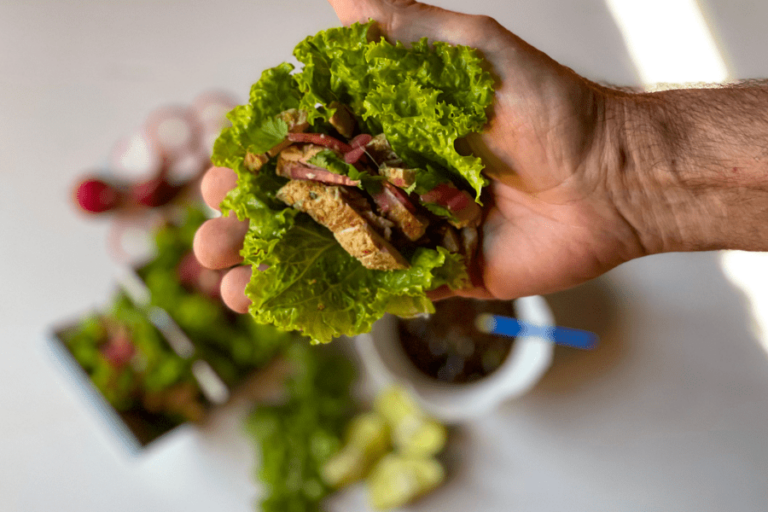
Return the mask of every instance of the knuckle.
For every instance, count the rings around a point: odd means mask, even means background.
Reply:
[[[473,20],[476,27],[479,31],[486,32],[498,30],[501,26],[497,20],[491,16],[487,15],[473,15]]]

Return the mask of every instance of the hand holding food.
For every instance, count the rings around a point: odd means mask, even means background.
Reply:
[[[250,102],[230,112],[231,127],[225,130],[215,144],[213,162],[233,169],[237,176],[236,186],[217,204],[223,194],[204,191],[206,200],[230,214],[201,227],[195,246],[202,264],[222,268],[241,261],[234,250],[211,253],[211,248],[237,239],[225,233],[247,230],[240,257],[254,268],[246,293],[251,301],[250,311],[259,323],[270,323],[286,330],[299,330],[316,342],[327,342],[336,336],[363,333],[386,312],[407,316],[433,311],[426,293],[445,285],[457,289],[469,284],[467,270],[476,252],[481,211],[477,202],[486,181],[481,174],[483,166],[479,158],[457,152],[455,141],[483,127],[492,97],[492,79],[473,49],[423,40],[408,48],[375,38],[375,24],[371,22],[322,32],[299,43],[294,53],[305,66],[297,73],[289,63],[267,70],[252,88]],[[211,182],[232,182],[219,168],[210,178]]]
[[[495,77],[494,99],[481,133],[474,133],[456,143],[461,155],[480,157],[485,167],[482,175],[491,179],[479,232],[479,252],[468,267],[472,288],[451,290],[448,285],[429,292],[434,280],[421,287],[431,299],[457,294],[482,298],[506,299],[553,292],[582,283],[636,257],[663,252],[726,248],[765,251],[768,235],[752,219],[761,218],[766,159],[760,157],[768,129],[764,120],[742,115],[744,111],[763,111],[768,90],[765,84],[756,83],[730,87],[634,93],[609,88],[590,82],[518,38],[489,17],[459,14],[409,0],[330,0],[344,25],[374,19],[389,40],[415,41],[422,37],[477,49]],[[198,247],[214,255],[242,247],[241,239],[230,240],[216,235],[232,221],[216,219],[205,235],[198,236]],[[355,331],[366,330],[368,322],[346,308],[339,310],[315,301],[325,312],[304,317],[318,326],[331,314],[347,315]],[[389,265],[403,265],[397,255],[372,234],[366,234],[368,246],[389,257]],[[245,272],[228,281],[228,297],[239,297],[246,286]],[[382,172],[397,189],[396,182],[408,183],[409,172]],[[423,299],[397,313],[405,313],[426,306]],[[447,198],[450,186],[434,190],[434,197]],[[447,113],[441,94],[436,95],[434,106]],[[462,245],[449,234],[443,247]],[[352,303],[375,302],[373,297],[358,297]],[[448,200],[454,205],[464,202],[458,195]],[[358,152],[349,151],[349,160],[357,162]],[[739,186],[724,186],[726,176]],[[251,303],[252,310],[261,310],[263,303]],[[338,271],[352,275],[348,268],[337,266]],[[390,146],[395,141],[384,131]],[[310,96],[319,91],[308,87]]]
[[[489,18],[459,14],[412,2],[332,1],[343,24],[375,19],[382,32],[392,40],[416,41],[423,37],[478,49],[497,79],[488,124],[482,116],[491,97],[487,88],[470,88],[464,97],[467,112],[448,105],[450,95],[439,91],[427,95],[420,106],[441,114],[436,118],[449,121],[443,129],[467,133],[468,124],[482,132],[470,134],[456,145],[448,139],[438,139],[432,124],[419,131],[423,121],[402,122],[387,129],[381,121],[397,111],[396,98],[409,99],[413,74],[426,80],[442,76],[439,67],[425,65],[411,54],[385,83],[382,77],[347,73],[322,87],[306,78],[298,95],[278,78],[291,72],[281,67],[266,73],[261,82],[273,95],[281,91],[282,104],[271,95],[272,122],[260,131],[261,136],[274,135],[270,143],[241,152],[241,161],[218,160],[219,165],[239,167],[238,174],[263,183],[278,172],[295,179],[277,196],[283,184],[271,183],[272,197],[252,201],[251,206],[265,204],[280,208],[282,219],[261,230],[262,234],[284,229],[288,222],[305,230],[302,235],[280,239],[305,256],[336,251],[334,271],[360,284],[359,290],[387,289],[399,284],[413,303],[396,308],[375,294],[350,294],[324,274],[307,277],[349,303],[320,300],[312,289],[292,296],[274,288],[279,270],[254,275],[248,288],[251,299],[272,289],[281,300],[257,299],[250,307],[261,319],[296,326],[296,317],[319,328],[314,337],[323,340],[340,333],[365,331],[375,316],[352,311],[361,304],[403,314],[429,308],[422,292],[433,298],[455,293],[490,298],[506,298],[553,291],[589,279],[643,252],[633,230],[614,204],[606,174],[610,161],[604,162],[610,128],[605,114],[607,92],[538,52]],[[469,280],[456,281],[457,272],[435,271],[417,284],[391,278],[408,270],[398,247],[386,238],[387,228],[403,241],[420,234],[423,221],[442,207],[447,226],[425,265],[441,269],[477,243],[480,251],[468,264]],[[241,240],[225,243],[214,235],[234,222],[227,217],[210,221],[211,225],[196,241],[197,250],[215,254],[242,245]],[[344,137],[345,126],[325,130],[334,140],[317,138],[301,118],[302,104],[310,121],[324,123],[350,108],[357,126]],[[361,53],[335,51],[321,36],[298,48],[298,55],[311,55],[312,45],[329,49],[330,55],[347,56],[334,69],[348,69],[348,60],[360,58]],[[474,202],[485,180],[481,171],[492,180],[487,197],[481,197],[486,215],[476,238],[470,230],[477,221]],[[376,283],[361,281],[352,270],[366,263],[394,269],[371,271],[384,279]],[[316,237],[323,230],[308,231],[299,210],[323,219],[326,238]],[[275,255],[275,245],[254,244],[250,236],[243,254]],[[225,179],[204,182],[203,197],[220,198]],[[447,176],[452,180],[419,189],[419,176]],[[306,297],[314,311],[275,310]],[[326,207],[336,212],[354,210],[340,222],[321,216]],[[235,297],[247,285],[242,276],[228,281]],[[406,53],[398,46],[375,44],[370,58],[385,50]],[[294,149],[280,147],[274,158],[268,155],[286,136]],[[371,208],[354,208],[361,194],[367,194]],[[367,188],[377,184],[382,187],[379,205]],[[225,202],[225,208],[238,196],[243,200],[240,184]],[[363,86],[376,93],[366,101],[358,92]],[[475,73],[471,84],[488,83],[483,73]],[[340,108],[330,83],[344,92]],[[427,231],[434,240],[437,229],[430,218]],[[364,25],[345,33],[359,37]],[[246,110],[234,112],[236,127]],[[258,87],[252,99],[258,103],[262,93]],[[348,327],[326,328],[327,321]],[[461,53],[457,48],[443,46],[448,52]],[[393,93],[389,100],[381,96],[385,90]],[[405,257],[410,269],[416,268],[412,259]],[[292,107],[297,110],[295,121],[290,119]],[[324,60],[310,57],[315,66]],[[219,176],[229,171],[213,168]],[[418,209],[414,216],[408,203]],[[345,243],[354,256],[343,250]]]

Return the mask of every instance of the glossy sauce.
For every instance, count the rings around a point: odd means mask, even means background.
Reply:
[[[490,374],[498,368],[510,352],[513,339],[485,334],[475,328],[475,318],[482,313],[490,313],[514,317],[512,301],[483,301],[460,298],[453,298],[435,302],[436,312],[432,315],[410,319],[401,319],[397,322],[400,342],[408,356],[423,373],[439,381],[454,383],[469,383],[480,379]]]

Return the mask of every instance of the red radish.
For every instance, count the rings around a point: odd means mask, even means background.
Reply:
[[[360,134],[353,138],[349,143],[352,148],[364,147],[374,138],[369,134]]]
[[[84,210],[91,213],[102,213],[116,208],[121,203],[121,193],[113,186],[101,180],[94,178],[89,178],[80,183],[76,190],[76,199],[79,206]]]
[[[149,207],[157,207],[166,204],[176,197],[180,191],[181,187],[172,185],[162,177],[158,177],[132,186],[130,193],[132,201],[138,204]]]
[[[345,153],[352,150],[352,147],[346,143],[335,138],[324,134],[308,133],[288,133],[287,138],[290,142],[309,143],[314,144],[333,149],[342,153]]]
[[[193,100],[191,109],[199,121],[202,128],[201,145],[204,153],[210,158],[215,140],[217,139],[222,129],[230,125],[225,115],[240,103],[231,94],[221,91],[209,91],[200,95]]]
[[[469,195],[465,191],[460,191],[460,193],[456,194],[447,201],[446,206],[452,211],[456,212],[466,208],[469,204],[473,202]]]
[[[309,180],[336,185],[357,186],[359,181],[353,180],[347,176],[333,173],[324,169],[318,167],[305,165],[298,162],[288,162],[278,168],[277,174],[290,179],[299,180]]]

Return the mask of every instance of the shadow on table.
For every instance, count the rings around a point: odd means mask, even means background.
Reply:
[[[555,349],[552,365],[536,388],[552,392],[563,392],[603,373],[618,363],[627,350],[625,338],[620,327],[621,311],[621,303],[617,292],[607,278],[599,278],[574,288],[546,296],[547,301],[552,309],[557,325],[591,331],[599,335],[599,344],[597,348],[589,351],[559,346]]]
[[[728,378],[736,374],[759,376],[764,372],[766,357],[751,329],[750,307],[747,297],[723,275],[718,252],[658,255],[635,261],[616,269],[607,275],[575,288],[547,296],[558,325],[591,330],[600,336],[599,346],[592,352],[557,346],[552,366],[533,393],[538,395],[570,393],[589,383],[606,380],[629,381],[614,374],[629,372],[639,378],[660,381],[669,378],[668,385],[685,386],[712,381],[715,377]]]

